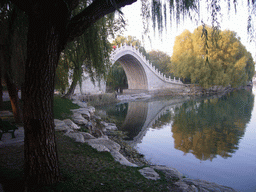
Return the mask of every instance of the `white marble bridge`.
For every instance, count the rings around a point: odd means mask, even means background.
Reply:
[[[165,89],[176,89],[180,88],[184,86],[180,79],[167,77],[152,65],[135,47],[124,44],[124,45],[120,46],[113,50],[110,58],[113,65],[117,60],[121,64],[126,74],[128,82],[128,90],[144,90],[151,91]]]

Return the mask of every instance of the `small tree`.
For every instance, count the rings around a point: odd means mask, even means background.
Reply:
[[[121,93],[123,89],[127,89],[128,88],[128,84],[126,75],[124,70],[122,66],[118,63],[115,63],[110,69],[108,73],[107,80],[107,87],[112,91],[116,90],[120,88],[121,90],[120,89]]]

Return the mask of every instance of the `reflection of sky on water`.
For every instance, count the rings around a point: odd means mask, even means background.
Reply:
[[[149,128],[141,143],[137,145],[138,150],[145,155],[146,159],[150,160],[152,163],[157,164],[166,165],[177,169],[184,174],[192,178],[197,178],[214,182],[224,185],[229,186],[242,191],[256,191],[256,153],[255,155],[256,147],[256,128],[255,130],[256,122],[256,110],[254,105],[250,122],[247,125],[243,137],[239,140],[238,149],[233,153],[231,158],[223,158],[218,155],[210,161],[211,160],[202,161],[198,159],[191,153],[185,153],[182,151],[174,148],[174,141],[172,130],[172,123],[159,127],[156,129]]]

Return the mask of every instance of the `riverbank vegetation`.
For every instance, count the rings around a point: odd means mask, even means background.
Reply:
[[[59,182],[53,185],[42,185],[34,186],[30,191],[44,192],[53,191],[59,192],[72,191],[154,191],[167,191],[167,188],[172,188],[172,181],[169,180],[160,172],[161,179],[156,181],[149,180],[142,176],[138,171],[140,168],[124,166],[114,160],[110,153],[106,152],[99,152],[88,145],[81,143],[77,143],[72,139],[63,135],[64,134],[56,131],[56,140],[60,165],[61,178]],[[24,176],[23,172],[24,160],[24,146],[22,145],[7,146],[3,148],[0,148],[0,182],[5,192],[23,192],[24,188]],[[71,109],[79,107],[69,100],[61,97],[55,97],[54,102],[54,117],[62,119],[67,118]],[[5,106],[9,106],[9,102],[4,102]]]
[[[241,43],[235,32],[227,30],[223,31],[206,26],[200,26],[191,33],[190,31],[186,30],[180,35],[175,38],[174,51],[171,59],[173,68],[174,75],[182,78],[184,82],[198,84],[204,88],[209,88],[215,85],[238,87],[245,84],[252,79],[255,70],[252,56]]]

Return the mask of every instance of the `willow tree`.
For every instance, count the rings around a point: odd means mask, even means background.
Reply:
[[[95,83],[95,81],[105,77],[106,71],[109,65],[109,56],[112,49],[108,39],[115,36],[115,32],[121,30],[126,25],[121,21],[123,21],[122,14],[117,14],[120,16],[115,18],[115,13],[110,13],[99,20],[87,29],[84,34],[77,38],[74,42],[69,42],[63,52],[68,62],[71,75],[72,82],[67,93],[66,93],[65,97],[70,97],[73,93],[78,82],[79,82],[81,87],[83,76],[83,71],[90,75],[92,82]],[[77,12],[88,5],[84,3],[79,5],[75,12]]]
[[[186,29],[181,35],[176,37],[172,59],[174,74],[177,76],[188,79],[193,83],[197,83],[204,88],[208,88],[217,85],[237,87],[245,84],[252,79],[254,72],[254,63],[251,55],[241,43],[235,32],[227,30],[223,31],[217,30],[214,33],[214,29],[206,26],[200,26],[191,33]],[[202,31],[207,31],[208,35],[202,37]]]

